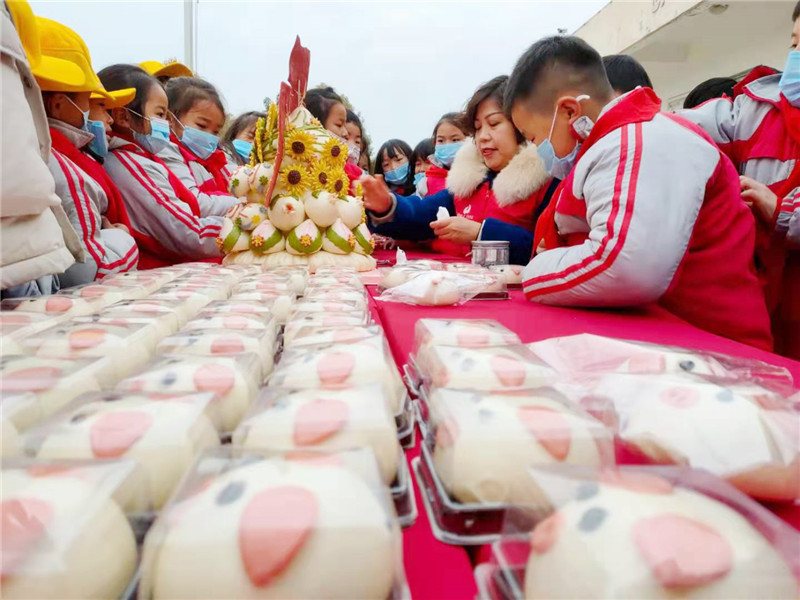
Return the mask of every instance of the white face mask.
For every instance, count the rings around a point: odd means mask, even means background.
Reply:
[[[90,110],[83,111],[71,98],[65,94],[65,98],[82,114],[83,118],[83,123],[80,129],[89,132],[88,128],[89,116]]]

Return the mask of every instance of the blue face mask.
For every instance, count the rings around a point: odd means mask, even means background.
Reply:
[[[416,173],[414,177],[414,184],[416,187],[425,176],[425,172],[420,172],[422,173]]]
[[[206,159],[210,157],[217,148],[219,143],[219,137],[210,133],[191,127],[184,127],[183,136],[179,139],[185,146],[197,156],[202,159]]]
[[[779,82],[779,87],[781,92],[792,105],[796,107],[800,107],[800,51],[790,51],[788,55],[784,71]]]
[[[448,144],[437,144],[435,147],[434,155],[443,166],[448,167],[452,165],[456,154],[463,144],[463,142],[456,142]]]
[[[144,134],[133,131],[134,140],[146,150],[156,155],[170,144],[170,128],[167,120],[155,117],[147,118],[130,109],[126,109],[130,112],[149,122],[151,130],[149,134]]]
[[[83,119],[83,123],[79,128],[83,130],[89,132],[88,127],[89,120],[89,116],[90,110],[83,111],[72,99],[65,95],[67,99],[82,115]]]
[[[404,183],[407,178],[409,170],[409,166],[407,162],[399,167],[391,171],[384,173],[384,178],[387,182],[395,185]]]
[[[250,159],[253,144],[254,143],[239,139],[234,139],[232,143],[233,147],[240,156],[246,160]]]
[[[102,121],[88,120],[87,127],[87,131],[93,134],[94,138],[88,145],[89,149],[96,155],[102,158],[106,157],[108,153],[108,142],[105,129],[105,125]]]
[[[551,139],[557,116],[557,107],[554,114],[550,132],[548,138],[537,147],[538,154],[542,160],[546,170],[552,177],[562,180],[568,176],[574,166],[581,144],[577,143],[573,150],[566,156],[562,157],[558,157],[555,152]],[[585,138],[593,125],[592,121],[587,116],[581,116],[573,125],[573,129],[581,132],[581,136]],[[576,98],[577,101],[588,99],[588,95],[581,95]]]

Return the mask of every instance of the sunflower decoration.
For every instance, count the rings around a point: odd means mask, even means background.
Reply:
[[[279,178],[279,186],[289,195],[299,198],[311,187],[312,182],[308,172],[298,165],[288,165],[282,169]]]
[[[340,167],[329,173],[327,190],[331,193],[339,197],[343,197],[347,194],[349,186],[349,180],[343,168]]]
[[[292,128],[291,130],[287,130],[288,134],[284,143],[284,151],[285,155],[298,161],[308,161],[312,159],[315,139],[309,132],[301,129]]]
[[[311,189],[313,192],[317,192],[325,190],[329,190],[328,184],[331,178],[331,171],[325,163],[316,163],[309,168],[309,175],[311,183]]]
[[[325,143],[322,150],[322,160],[330,165],[337,167],[343,167],[347,159],[348,151],[346,145],[335,138],[329,137]]]

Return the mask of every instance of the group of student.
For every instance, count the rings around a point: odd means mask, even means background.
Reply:
[[[602,57],[578,37],[559,36],[540,39],[520,58],[511,75],[501,75],[479,86],[462,112],[444,114],[428,138],[414,148],[395,138],[379,147],[372,166],[363,123],[332,88],[310,89],[303,102],[324,127],[348,143],[347,177],[361,181],[369,225],[375,233],[428,246],[445,254],[465,256],[474,240],[508,240],[512,263],[525,264],[524,291],[529,300],[564,306],[631,306],[654,302],[703,329],[765,349],[775,349],[800,357],[800,262],[792,244],[800,244],[800,52],[791,51],[784,74],[762,67],[730,88],[715,80],[699,85],[680,114],[665,114],[644,69],[629,56]],[[228,123],[218,90],[177,63],[116,64],[94,73],[87,47],[74,31],[53,21],[33,16],[26,2],[7,2],[3,31],[16,26],[27,64],[14,63],[19,76],[28,67],[40,91],[38,100],[26,92],[33,119],[43,109],[47,124],[34,128],[61,206],[80,242],[77,247],[53,202],[46,204],[65,233],[40,269],[11,269],[3,256],[3,295],[28,295],[101,278],[112,272],[148,268],[190,260],[220,260],[217,238],[225,214],[236,201],[228,192],[228,178],[235,167],[248,161],[260,112],[247,112]],[[793,49],[800,35],[800,2],[794,9]],[[3,184],[3,225],[7,224],[9,193]],[[451,217],[436,218],[443,206]]]

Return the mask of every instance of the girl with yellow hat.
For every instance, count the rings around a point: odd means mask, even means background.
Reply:
[[[130,233],[127,213],[117,190],[102,168],[102,144],[105,140],[104,125],[90,119],[92,97],[113,104],[123,104],[132,98],[134,90],[120,90],[112,95],[105,90],[92,68],[88,50],[80,36],[68,27],[45,18],[36,17],[40,50],[43,56],[60,59],[77,67],[83,74],[82,82],[76,83],[70,73],[62,69],[32,69],[41,89],[52,141],[52,152],[48,165],[56,184],[56,194],[61,198],[63,206],[84,247],[86,260],[71,267],[59,277],[62,287],[90,282],[116,272],[135,270],[139,257],[137,245]]]
[[[196,197],[180,180],[158,155],[170,144],[167,95],[159,81],[139,67],[133,65],[117,64],[105,68],[97,74],[107,90],[135,88],[135,97],[129,104],[112,110],[113,123],[108,156],[104,164],[106,171],[119,189],[128,212],[133,230],[137,233],[141,254],[140,269],[151,268],[188,261],[207,259],[219,260],[222,254],[216,243],[223,221],[223,216],[202,216]]]

